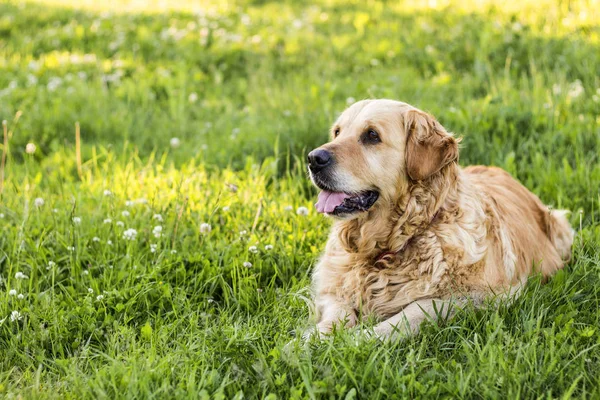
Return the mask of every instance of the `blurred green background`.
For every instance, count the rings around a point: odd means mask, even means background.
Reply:
[[[182,145],[171,155],[175,161],[198,159],[211,165],[241,167],[249,154],[260,160],[275,153],[300,155],[325,140],[329,123],[353,100],[381,97],[403,100],[434,114],[450,130],[465,137],[461,157],[464,163],[497,164],[510,170],[537,192],[552,198],[575,197],[585,208],[597,193],[581,190],[599,181],[598,148],[600,99],[598,69],[600,57],[597,1],[508,1],[501,4],[491,1],[419,1],[415,2],[371,1],[272,2],[268,1],[179,2],[153,1],[49,1],[41,2],[7,1],[0,4],[0,115],[9,121],[20,110],[22,114],[11,141],[17,148],[12,156],[19,160],[28,141],[38,145],[40,158],[74,142],[74,121],[81,122],[84,154],[90,156],[92,146],[136,147],[144,158],[154,150],[161,154],[170,150],[170,138],[177,137]],[[576,181],[577,190],[549,184],[554,181]]]

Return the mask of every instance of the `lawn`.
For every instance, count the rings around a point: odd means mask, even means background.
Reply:
[[[162,2],[49,0],[41,1],[0,1],[0,112],[8,140],[0,205],[0,398],[390,398],[600,398],[600,17],[598,1],[426,1],[326,0],[315,2],[251,0]],[[434,114],[447,129],[462,137],[461,164],[492,164],[506,169],[550,206],[572,209],[571,222],[577,232],[573,260],[547,284],[533,276],[520,299],[479,310],[467,309],[439,326],[429,324],[414,338],[383,344],[341,329],[325,340],[303,343],[294,336],[310,325],[310,273],[328,235],[329,221],[314,211],[315,192],[305,175],[304,154],[326,140],[329,124],[353,100],[383,97],[403,100]]]

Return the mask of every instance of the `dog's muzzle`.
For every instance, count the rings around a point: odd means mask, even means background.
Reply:
[[[344,184],[341,182],[335,182],[332,178],[334,175],[331,168],[335,162],[334,156],[330,151],[322,149],[315,149],[308,154],[308,165],[313,182],[318,188],[322,190],[319,194],[318,200],[315,206],[318,212],[336,216],[343,216],[355,213],[366,211],[371,208],[378,198],[380,194],[374,190],[367,190],[356,193],[349,193],[339,189]]]

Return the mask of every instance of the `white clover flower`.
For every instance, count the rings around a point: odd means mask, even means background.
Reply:
[[[4,219],[5,215],[6,214],[0,213],[0,219]]]
[[[153,216],[153,220],[154,219],[160,222],[163,222],[163,218],[161,214],[154,214]]]
[[[93,237],[92,240],[94,242],[100,242],[100,238],[98,237]]]
[[[126,206],[129,207],[133,206],[134,205],[134,201],[131,200],[127,200],[125,203]]]
[[[211,225],[207,223],[202,223],[200,226],[200,232],[204,234],[206,233],[210,233],[212,229]]]
[[[171,249],[171,254],[177,254],[177,252],[174,248],[172,251]]]
[[[88,293],[92,294],[94,292],[92,288],[88,288]]]
[[[57,265],[56,264],[54,261],[49,261],[47,266],[46,269],[49,270]]]
[[[47,85],[48,90],[51,91],[55,91],[63,82],[63,80],[59,77],[51,77],[48,82]]]
[[[73,219],[72,219],[74,224],[80,224],[81,222],[81,218],[79,217],[73,217]]]
[[[193,92],[191,93],[190,93],[188,97],[188,101],[191,103],[195,103],[198,99],[198,97],[197,93]]]
[[[112,246],[113,242],[111,240],[107,240],[107,244],[111,246]]]
[[[243,263],[243,266],[247,268],[251,268],[253,266],[251,262],[246,261],[246,262]]]
[[[113,193],[109,190],[104,190],[103,194],[105,195],[103,196],[111,196],[112,194]]]
[[[103,300],[104,298],[104,296],[102,295],[98,295],[97,297],[96,295],[96,300],[99,301]]]
[[[256,246],[250,246],[248,249],[250,252],[255,254],[258,253],[258,250]]]
[[[303,206],[300,206],[296,211],[297,214],[303,216],[309,215],[308,214],[309,212],[307,208]]]
[[[39,197],[34,200],[34,205],[37,207],[42,207],[45,203],[44,199]]]
[[[16,272],[15,277],[16,279],[20,279],[23,280],[28,279],[28,276],[23,273],[19,271],[20,272]]]
[[[36,150],[36,145],[33,143],[27,143],[25,150],[27,154],[33,154]]]
[[[520,32],[523,28],[522,24],[519,22],[514,22],[511,27],[514,32]]]
[[[179,138],[175,137],[174,137],[170,139],[170,146],[173,148],[178,148],[180,146],[181,142]]]
[[[112,223],[112,219],[111,218],[108,218],[104,219],[103,223],[105,224],[109,224]]]
[[[240,237],[241,236],[245,236],[247,233],[247,231],[245,230],[243,230],[239,232]]]
[[[83,273],[83,275],[89,275],[89,271],[87,270],[85,270],[81,273]]]
[[[123,232],[123,237],[125,240],[129,240],[131,241],[135,240],[137,235],[137,231],[131,227]]]
[[[123,217],[128,217],[130,216],[130,212],[128,211],[123,211],[122,214]]]
[[[562,90],[562,86],[561,88],[560,84],[553,84],[552,89],[552,91],[554,95],[558,95],[561,94]]]
[[[154,227],[152,232],[155,237],[157,238],[161,237],[163,228],[161,228],[163,227],[159,225]]]
[[[576,80],[570,84],[568,92],[568,97],[572,98],[574,99],[579,97],[583,94],[584,94],[585,90],[582,84],[581,80],[578,79]]]
[[[223,209],[222,210],[226,212],[228,212],[230,210],[230,206],[225,206],[221,208]]]
[[[24,299],[25,296],[21,293],[22,294],[18,294],[17,298],[20,300]]]
[[[73,252],[75,249],[75,247],[73,246],[67,246],[67,250],[71,252]]]
[[[155,253],[157,250],[157,244],[150,244],[150,249],[151,253]]]
[[[14,322],[22,319],[22,316],[20,312],[15,310],[16,311],[12,311],[10,318],[11,322]]]
[[[116,225],[120,227],[124,227],[124,222],[120,221],[118,221],[117,220]]]
[[[288,212],[293,210],[293,207],[290,205],[288,205],[284,207],[284,211],[288,211]]]
[[[60,211],[56,208],[55,207],[52,211],[54,212],[52,213],[57,213]]]
[[[15,296],[17,295],[17,291],[15,289],[11,289],[11,291],[10,289],[8,293],[9,295],[10,296]]]
[[[265,250],[269,251],[273,249],[273,245],[267,244],[269,245],[265,245]]]

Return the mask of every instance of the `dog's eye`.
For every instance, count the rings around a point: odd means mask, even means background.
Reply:
[[[338,137],[340,133],[340,128],[336,128],[334,131],[334,137]]]
[[[379,135],[375,130],[371,129],[368,130],[368,131],[364,133],[362,139],[364,143],[369,144],[376,144],[381,142],[380,136]]]

